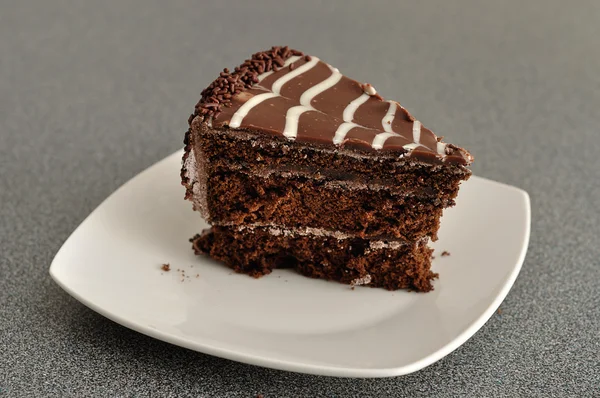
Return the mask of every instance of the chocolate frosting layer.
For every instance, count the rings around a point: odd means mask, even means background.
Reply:
[[[250,129],[303,142],[364,150],[393,152],[427,162],[441,162],[468,165],[474,160],[466,150],[443,142],[430,130],[425,127],[397,102],[384,100],[370,84],[362,84],[343,75],[338,70],[315,57],[305,56],[298,51],[283,47],[274,47],[269,51],[258,53],[231,73],[227,69],[205,90],[193,116],[200,115],[214,127],[228,127],[232,129]]]

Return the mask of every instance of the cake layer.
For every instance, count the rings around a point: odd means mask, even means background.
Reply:
[[[237,272],[248,274],[254,277],[259,277],[269,273],[276,268],[293,268],[305,276],[330,280],[352,285],[364,285],[392,290],[407,288],[423,292],[433,290],[431,280],[438,276],[430,270],[432,250],[428,248],[425,241],[403,244],[391,244],[380,241],[371,241],[359,238],[339,239],[331,236],[305,235],[278,229],[279,233],[274,233],[273,229],[268,227],[252,228],[220,227],[216,226],[191,239],[196,254],[206,254],[216,260],[221,261]]]
[[[208,163],[218,166],[224,164],[238,164],[256,173],[269,169],[279,169],[294,168],[317,172],[334,178],[376,182],[408,190],[417,190],[422,189],[434,192],[456,191],[459,183],[469,178],[471,171],[462,165],[441,163],[435,164],[421,162],[413,158],[400,156],[394,153],[381,151],[376,153],[357,150],[332,149],[326,146],[291,141],[280,137],[267,136],[258,132],[212,128],[198,117],[192,122],[191,131],[186,138],[187,148],[203,156]]]
[[[241,225],[249,223],[274,224],[290,227],[308,227],[335,230],[364,238],[388,238],[414,241],[427,236],[435,240],[441,214],[444,208],[455,203],[452,199],[445,198],[441,200],[435,195],[420,197],[413,195],[392,194],[384,187],[374,189],[360,184],[324,179],[318,179],[294,175],[293,171],[282,175],[272,173],[262,176],[249,175],[243,172],[218,170],[218,172],[209,172],[207,182],[208,221],[213,224],[224,224]]]

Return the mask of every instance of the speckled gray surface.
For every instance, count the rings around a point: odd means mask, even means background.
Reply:
[[[470,1],[399,4],[395,1],[260,1],[251,6],[229,1],[199,3],[131,0],[104,2],[57,1],[5,2],[0,8],[0,347],[0,396],[156,396],[251,397],[261,392],[266,397],[321,396],[495,396],[600,396],[600,293],[600,1],[578,1],[571,4],[557,0],[485,2]],[[475,174],[522,187],[531,194],[533,219],[530,247],[522,272],[501,308],[473,338],[443,360],[419,372],[403,377],[373,380],[327,378],[289,373],[244,365],[178,348],[125,329],[85,308],[50,280],[47,270],[55,253],[74,228],[108,195],[129,178],[180,147],[187,118],[201,91],[223,66],[234,66],[255,50],[283,42],[323,58],[359,80],[371,82],[385,96],[399,99],[430,128],[471,149],[476,157]]]

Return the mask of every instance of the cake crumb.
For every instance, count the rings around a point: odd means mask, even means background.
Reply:
[[[497,313],[499,315],[503,314],[502,313],[502,312],[501,308],[498,308]]]
[[[170,271],[170,265],[169,263],[166,263],[162,264],[162,265],[161,269],[166,272]]]
[[[441,254],[442,257],[445,257],[450,256],[450,252],[446,251],[443,251]]]
[[[369,284],[371,282],[371,278],[372,279],[370,274],[368,274],[363,277],[355,278],[357,279],[352,280],[350,284],[353,289],[356,286]]]
[[[362,85],[361,86],[364,92],[370,96],[374,96],[378,93],[377,92],[373,86],[371,84],[367,83]]]

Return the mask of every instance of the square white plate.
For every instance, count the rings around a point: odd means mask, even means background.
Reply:
[[[437,361],[461,345],[485,323],[504,299],[515,280],[525,257],[530,232],[530,205],[527,193],[519,189],[474,176],[462,186],[456,206],[444,214],[433,267],[441,276],[434,282],[435,290],[426,294],[402,291],[392,292],[364,287],[353,290],[345,285],[302,277],[290,270],[278,270],[260,280],[234,273],[224,266],[193,254],[188,239],[208,226],[183,198],[184,191],[178,178],[182,152],[178,151],[139,174],[106,199],[69,237],[52,262],[50,274],[65,291],[90,308],[120,324],[160,340],[216,356],[252,364],[286,370],[324,375],[354,377],[384,377],[411,373]],[[161,263],[170,263],[172,271],[162,272]],[[451,252],[450,256],[440,257],[443,250]]]

